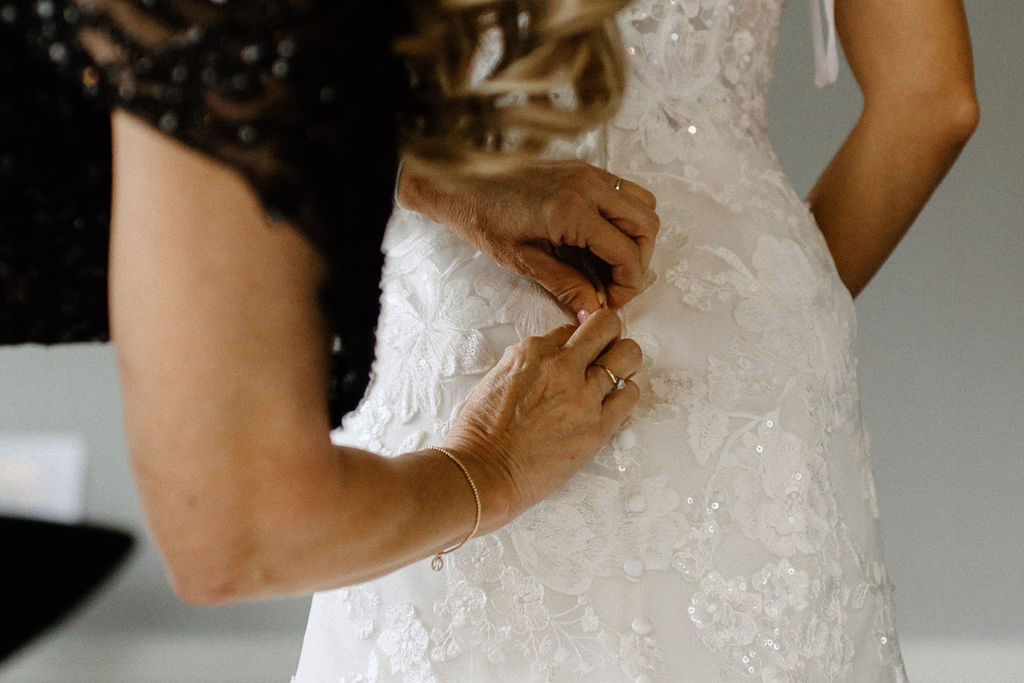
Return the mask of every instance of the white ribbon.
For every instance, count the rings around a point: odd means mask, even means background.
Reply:
[[[837,78],[839,65],[834,10],[834,0],[810,0],[813,39],[816,65],[815,72],[815,85],[819,88],[834,84]],[[825,33],[826,29],[822,22],[821,7],[822,1],[824,3],[827,26],[827,38]]]

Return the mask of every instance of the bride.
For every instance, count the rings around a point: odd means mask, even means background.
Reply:
[[[861,118],[804,203],[790,188],[766,137],[765,103],[782,4],[779,0],[640,0],[618,16],[629,60],[626,102],[612,123],[561,152],[585,161],[547,162],[518,177],[441,188],[407,171],[384,243],[386,258],[374,380],[364,400],[335,436],[339,443],[391,454],[444,443],[467,395],[507,345],[556,326],[596,301],[584,288],[551,295],[533,281],[502,269],[479,250],[502,262],[501,244],[461,241],[478,222],[592,219],[597,214],[615,223],[615,191],[642,198],[644,186],[656,196],[661,228],[651,266],[658,280],[621,310],[625,332],[644,348],[640,403],[609,445],[568,483],[501,530],[470,540],[436,572],[427,559],[373,582],[316,594],[295,681],[733,681],[905,681],[894,625],[891,589],[883,563],[867,438],[861,419],[853,345],[856,323],[851,293],[858,293],[896,245],[969,136],[977,121],[969,43],[961,1],[837,3],[835,18],[842,44],[866,100]],[[543,281],[542,273],[506,257],[505,265]]]

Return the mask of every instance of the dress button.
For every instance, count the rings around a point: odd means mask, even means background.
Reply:
[[[641,616],[635,618],[632,622],[632,628],[635,633],[639,635],[647,635],[653,630],[653,626],[650,620],[646,616]]]
[[[644,495],[640,493],[633,493],[627,498],[626,505],[626,511],[636,513],[643,512],[646,508],[646,499]]]
[[[642,561],[636,558],[632,558],[625,561],[623,567],[624,573],[631,578],[638,578],[642,576],[644,572],[644,566]]]

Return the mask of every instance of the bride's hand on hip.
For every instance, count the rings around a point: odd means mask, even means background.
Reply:
[[[628,378],[639,369],[642,359],[641,348],[631,339],[619,339],[622,324],[615,313],[605,310],[593,314],[581,326],[565,325],[542,336],[529,338],[507,349],[499,363],[472,392],[444,444],[459,456],[477,483],[483,505],[481,532],[497,529],[556,490],[595,455],[639,398],[639,388]]]
[[[536,280],[573,314],[592,313],[605,303],[613,309],[621,306],[643,291],[659,225],[654,195],[641,186],[588,163],[574,160],[539,162],[514,175],[468,180],[452,187],[442,187],[429,178],[407,171],[401,177],[397,195],[400,204],[449,227],[505,268]],[[601,282],[595,285],[593,269],[559,257],[554,248],[564,246],[585,248],[603,262],[597,269]]]

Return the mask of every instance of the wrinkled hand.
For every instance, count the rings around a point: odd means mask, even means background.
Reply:
[[[484,533],[499,528],[558,488],[596,454],[638,399],[640,389],[628,378],[622,388],[616,388],[611,375],[626,379],[638,370],[643,357],[639,346],[630,339],[618,339],[622,326],[616,313],[603,309],[587,318],[580,326],[565,325],[539,337],[530,338],[508,348],[497,366],[474,388],[444,444],[458,454],[477,482],[484,507],[481,528]]]
[[[616,191],[617,175],[581,161],[549,161],[535,163],[523,171],[509,176],[462,181],[458,185],[442,188],[429,179],[406,171],[401,179],[398,195],[399,203],[449,227],[508,270],[533,278],[574,314],[592,313],[606,302],[610,308],[619,308],[643,290],[659,224],[654,195],[636,183],[622,179]],[[555,250],[564,245],[586,249],[600,261],[595,269],[559,257]],[[604,281],[592,282],[596,273]]]

